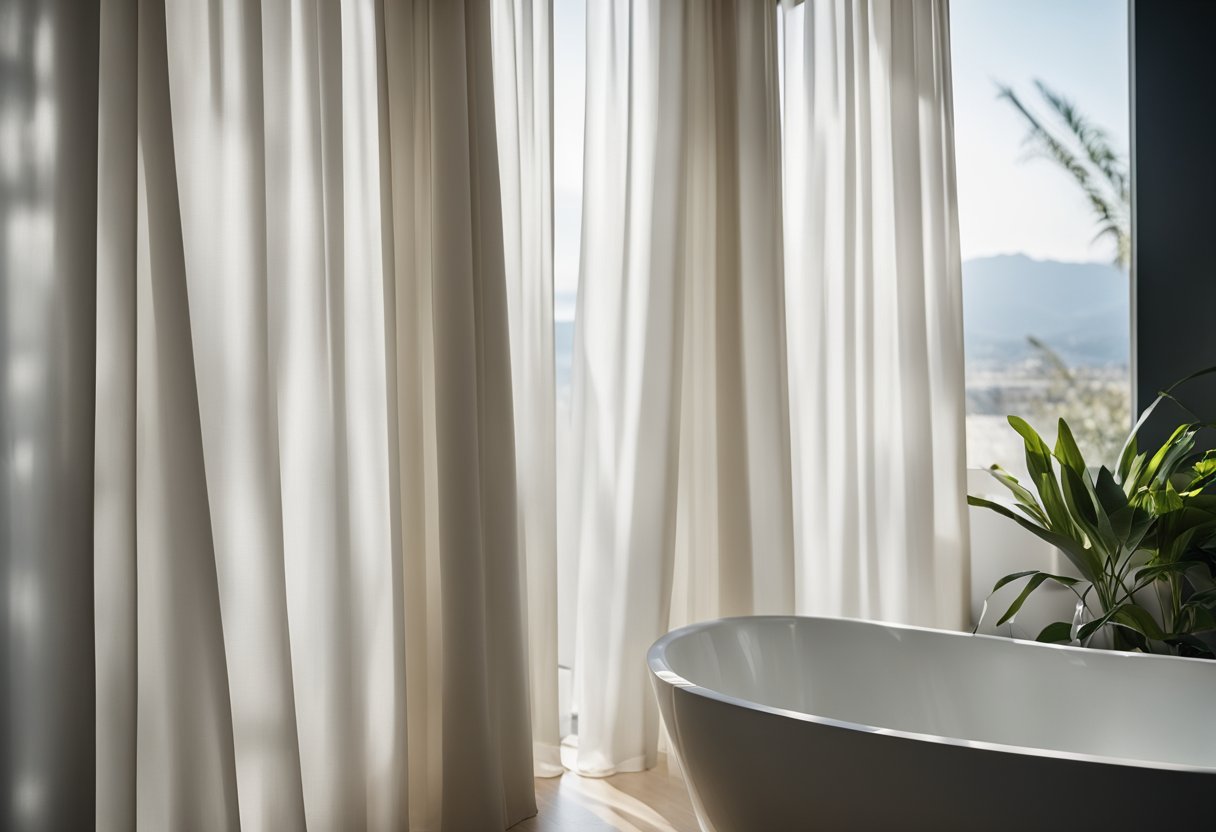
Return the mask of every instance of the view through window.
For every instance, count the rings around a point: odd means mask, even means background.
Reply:
[[[968,464],[976,468],[998,463],[1015,471],[1024,467],[1021,439],[1007,425],[1006,414],[1022,415],[1053,443],[1057,417],[1066,418],[1090,464],[1111,464],[1130,426],[1130,332],[1128,260],[1130,252],[1129,170],[1128,9],[1126,0],[956,0],[951,5],[951,40],[964,306]]]
[[[1023,416],[1053,443],[1057,416],[1065,416],[1091,464],[1110,463],[1130,425],[1128,140],[1129,122],[1127,0],[954,0],[950,7],[961,250],[963,263],[968,465],[980,468],[996,463],[1017,472],[1024,468],[1021,440],[1006,423],[1008,413]],[[554,0],[554,251],[559,563],[559,661],[562,666],[563,733],[571,732],[569,670],[574,665],[574,606],[577,601],[577,555],[569,533],[574,508],[570,486],[572,371],[581,224],[585,74],[585,0]]]
[[[583,165],[583,137],[585,85],[585,0],[555,0],[553,8],[554,192],[554,291],[556,418],[558,580],[559,662],[559,705],[562,735],[573,733],[571,721],[572,699],[571,670],[574,662],[574,611],[577,600],[577,551],[571,539],[574,509],[570,479],[572,376],[576,299],[579,275]]]

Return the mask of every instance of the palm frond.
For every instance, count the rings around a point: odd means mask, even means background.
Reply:
[[[1030,155],[1048,159],[1069,175],[1082,191],[1098,222],[1099,230],[1095,238],[1109,237],[1115,245],[1117,264],[1127,266],[1130,261],[1130,180],[1126,161],[1111,145],[1108,133],[1084,116],[1070,100],[1048,87],[1041,81],[1034,82],[1054,125],[1035,113],[1010,86],[997,83],[998,98],[1008,101],[1027,124],[1028,130],[1024,143],[1030,147]]]
[[[1057,351],[1040,338],[1029,334],[1026,339],[1036,351],[1041,359],[1059,380],[1071,386],[1075,384],[1076,380],[1070,368]]]
[[[1035,80],[1034,84],[1043,98],[1075,138],[1093,167],[1101,172],[1112,190],[1124,204],[1130,201],[1129,175],[1126,162],[1111,146],[1109,136],[1106,130],[1094,124],[1077,109],[1073,102],[1051,89],[1042,80]]]

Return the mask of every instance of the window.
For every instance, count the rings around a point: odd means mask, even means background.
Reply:
[[[1024,466],[1021,440],[1006,423],[1006,414],[1022,415],[1053,442],[1057,416],[1066,418],[1090,464],[1111,463],[1130,426],[1129,188],[1128,6],[1124,0],[956,0],[951,7],[951,39],[964,305],[968,463],[975,468],[997,463],[1016,471]]]
[[[581,227],[585,77],[585,0],[555,0],[553,8],[554,297],[556,413],[557,505],[559,640],[559,689],[562,736],[573,733],[570,722],[571,702],[571,671],[574,659],[574,611],[577,600],[577,548],[562,542],[568,541],[575,512],[573,490],[565,480],[573,472],[567,462],[571,453],[572,375],[576,301],[578,285]]]

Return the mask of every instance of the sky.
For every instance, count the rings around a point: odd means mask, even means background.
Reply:
[[[554,40],[554,219],[555,241],[554,261],[555,301],[559,306],[570,306],[569,296],[576,289],[578,281],[578,256],[581,215],[581,196],[585,68],[584,60],[585,38],[585,0],[554,0],[553,36]],[[555,309],[558,318],[573,318],[573,308]]]
[[[1095,221],[1073,182],[1045,160],[1025,158],[1023,123],[1008,103],[996,99],[996,82],[1008,83],[1027,100],[1034,96],[1033,81],[1039,79],[1071,100],[1093,121],[1107,130],[1116,148],[1127,153],[1129,130],[1127,0],[951,0],[951,36],[962,259],[1018,252],[1040,259],[1109,262],[1114,252],[1106,242],[1093,243]],[[560,302],[577,287],[578,249],[581,197],[585,17],[583,0],[554,0],[554,106],[555,286]]]
[[[1037,94],[1032,85],[1035,78],[1070,99],[1094,122],[1107,130],[1115,147],[1127,154],[1129,125],[1127,0],[953,0],[951,7],[952,62],[961,241],[963,260],[992,254],[1022,252],[1038,259],[1073,261],[1110,261],[1114,250],[1104,241],[1093,245],[1094,220],[1083,197],[1069,178],[1044,159],[1025,159],[1023,122],[1007,102],[996,100],[995,82],[1010,84],[1027,103]]]

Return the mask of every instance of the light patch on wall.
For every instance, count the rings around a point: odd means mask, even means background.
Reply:
[[[18,60],[21,45],[19,19],[19,11],[15,3],[0,5],[0,61]]]
[[[42,779],[35,774],[27,772],[20,776],[14,788],[13,803],[14,813],[19,823],[32,827],[39,820],[43,817],[45,808],[45,785]]]
[[[30,130],[30,135],[33,151],[30,161],[34,167],[35,175],[53,177],[57,145],[57,113],[52,99],[49,95],[41,94],[36,98]]]
[[[41,386],[43,378],[43,366],[38,354],[31,353],[14,355],[10,358],[8,370],[8,393],[16,401],[22,400],[38,392]]]
[[[54,75],[54,26],[55,22],[51,14],[41,14],[35,27],[35,33],[33,41],[33,63],[34,77],[40,88],[51,85]]]
[[[13,630],[27,636],[34,633],[40,620],[41,604],[36,581],[33,575],[25,570],[14,570],[9,576],[9,614]]]
[[[6,224],[9,275],[27,286],[35,282],[41,284],[51,277],[50,258],[54,241],[54,218],[50,211],[35,207],[11,205]]]
[[[33,443],[27,439],[21,439],[14,443],[12,457],[12,470],[14,478],[18,480],[27,480],[33,477],[35,464],[35,451]]]
[[[21,154],[21,126],[12,108],[0,106],[0,181],[11,183],[17,183],[23,169],[23,160]],[[0,21],[0,40],[4,37],[4,25]]]

